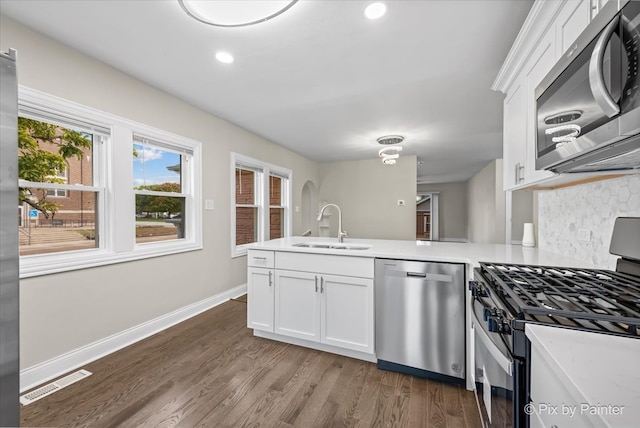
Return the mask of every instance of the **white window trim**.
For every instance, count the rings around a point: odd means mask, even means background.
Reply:
[[[254,243],[236,245],[236,193],[235,171],[238,164],[254,167],[262,170],[261,190],[258,203],[259,207],[258,212],[258,219],[259,229],[257,238],[257,242],[263,242],[269,240],[270,235],[269,224],[269,201],[267,197],[269,194],[269,182],[268,178],[272,172],[278,175],[287,177],[287,184],[283,190],[284,194],[282,198],[284,204],[285,214],[283,220],[284,237],[290,237],[292,233],[292,215],[291,208],[292,204],[291,189],[293,176],[292,171],[286,168],[268,163],[237,153],[231,152],[231,159],[230,171],[231,179],[231,205],[231,254],[232,258],[245,256],[249,247]]]
[[[98,221],[99,248],[47,254],[20,256],[20,277],[24,278],[180,253],[202,249],[201,170],[202,146],[200,142],[174,134],[19,85],[18,98],[20,105],[35,106],[45,111],[59,112],[111,130],[109,139],[106,143],[95,142],[93,157],[98,171],[95,186],[82,186],[65,184],[39,183],[37,187],[77,190],[98,190],[100,211],[95,214],[103,217]],[[183,177],[192,188],[182,190],[186,193],[185,210],[190,217],[186,224],[184,239],[135,244],[135,202],[133,184],[133,164],[132,147],[134,134],[148,137],[192,152],[190,166]]]

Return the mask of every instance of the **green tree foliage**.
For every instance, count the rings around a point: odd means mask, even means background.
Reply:
[[[136,197],[136,213],[167,213],[170,215],[173,213],[178,213],[182,211],[182,198],[167,196],[143,195],[139,194]],[[146,185],[137,187],[138,190],[147,190],[163,192],[179,193],[181,191],[179,183],[173,183],[167,182],[167,183],[152,185]]]
[[[19,179],[33,182],[56,183],[64,182],[56,177],[66,169],[66,160],[74,156],[81,160],[85,149],[90,149],[92,145],[91,138],[85,134],[58,126],[30,119],[18,117],[18,140],[19,156],[18,160],[19,174]],[[53,217],[59,208],[58,204],[47,199],[46,191],[39,192],[34,196],[29,188],[19,188],[19,203],[25,202],[42,213],[46,218]],[[49,144],[53,151],[43,150],[43,144]]]

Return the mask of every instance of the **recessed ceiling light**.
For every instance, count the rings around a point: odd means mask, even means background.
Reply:
[[[237,27],[253,25],[269,20],[281,14],[287,10],[297,2],[297,0],[218,0],[214,1],[196,0],[177,0],[187,14],[197,20],[207,24],[223,27]]]
[[[367,18],[373,20],[377,19],[383,16],[386,12],[386,5],[383,3],[377,2],[371,4],[367,6],[364,13]]]
[[[215,58],[220,62],[229,64],[234,62],[234,57],[230,54],[229,53],[220,51],[215,54]]]

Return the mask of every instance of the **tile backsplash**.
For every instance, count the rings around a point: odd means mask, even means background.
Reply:
[[[592,266],[597,268],[614,269],[617,258],[608,253],[615,218],[624,216],[629,217],[640,217],[640,175],[630,175],[619,178],[601,181],[549,191],[538,191],[538,244],[541,249],[572,257],[585,262],[585,267]]]

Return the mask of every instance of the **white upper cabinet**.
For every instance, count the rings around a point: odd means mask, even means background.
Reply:
[[[504,190],[514,190],[531,186],[553,178],[558,175],[545,170],[535,170],[536,150],[536,110],[535,89],[560,58],[576,47],[574,43],[604,2],[600,0],[570,0],[566,1],[536,1],[533,6],[491,89],[501,91],[506,95],[504,105],[503,146]]]
[[[524,171],[526,155],[527,115],[527,93],[525,76],[522,76],[514,82],[507,95],[504,101],[504,113],[503,134],[504,142],[503,146],[504,184],[507,188],[521,184],[524,180]]]
[[[577,47],[574,43],[580,34],[586,27],[590,21],[591,5],[591,0],[570,0],[563,8],[557,18],[555,23],[556,51],[557,57],[559,58],[571,49],[576,49]]]

